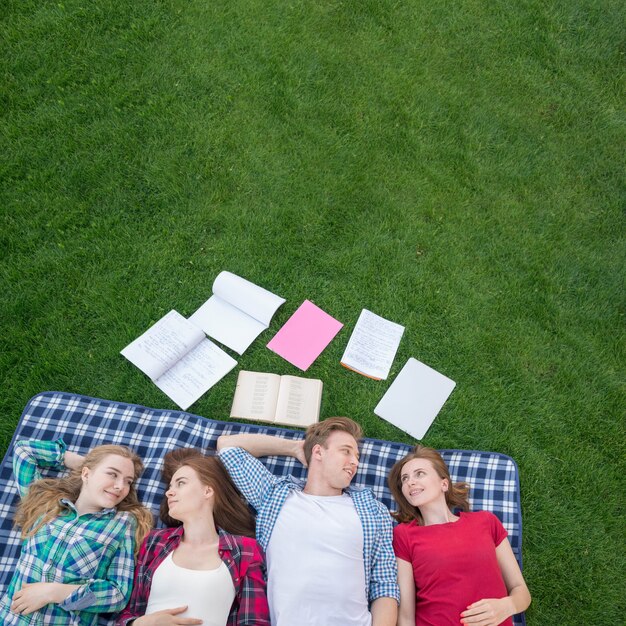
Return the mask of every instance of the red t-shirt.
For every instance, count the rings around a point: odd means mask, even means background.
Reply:
[[[416,589],[416,626],[459,626],[461,613],[472,603],[482,599],[507,597],[508,593],[497,561],[495,548],[506,538],[507,533],[498,518],[490,511],[461,512],[459,521],[420,527],[416,522],[398,524],[394,529],[394,550],[397,557],[412,564]],[[512,626],[512,619],[508,618],[502,624]]]

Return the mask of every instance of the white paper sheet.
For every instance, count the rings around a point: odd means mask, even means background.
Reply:
[[[235,360],[208,339],[204,340],[157,380],[155,382],[156,386],[169,396],[175,403],[185,410],[228,373],[237,364]]]
[[[227,271],[222,271],[215,280],[213,286],[213,294],[228,302],[248,315],[268,327],[275,312],[285,301],[285,299],[239,276]]]
[[[420,440],[422,439],[454,388],[456,383],[447,377],[414,358],[410,358],[375,408],[374,413],[394,425]]]
[[[230,272],[221,272],[213,283],[213,295],[188,319],[202,329],[206,334],[240,354],[244,352],[262,331],[268,328],[275,311],[286,300]]]
[[[172,310],[121,351],[122,355],[147,375],[154,381],[161,376],[191,349],[205,338],[202,331],[176,311]]]
[[[231,418],[255,419],[261,421],[273,422],[275,418],[276,406],[280,385],[281,377],[276,374],[241,370],[238,375],[237,384],[230,414]]]
[[[381,317],[366,309],[363,309],[348,343],[340,363],[347,367],[372,378],[382,380],[387,378],[404,331],[404,326]]]

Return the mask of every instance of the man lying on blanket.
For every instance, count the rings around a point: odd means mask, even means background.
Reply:
[[[358,442],[363,435],[360,426],[347,417],[327,419],[308,428],[304,441],[296,441],[260,434],[239,434],[219,437],[217,444],[219,455],[237,486],[257,513],[257,539],[266,552],[268,572],[268,597],[272,626],[283,626],[323,624],[327,626],[395,626],[399,596],[396,562],[392,546],[392,522],[387,507],[375,500],[372,490],[349,487],[359,464]],[[275,477],[255,456],[292,455],[309,467],[306,483],[289,476]]]

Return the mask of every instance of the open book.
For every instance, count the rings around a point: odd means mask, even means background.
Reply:
[[[230,418],[248,419],[296,427],[306,427],[319,421],[322,390],[323,385],[321,380],[304,378],[300,377],[248,371],[243,370],[239,372]]]
[[[456,383],[447,377],[414,358],[409,358],[407,362],[377,405],[374,410],[375,414],[420,440],[422,439],[454,388]]]
[[[268,328],[272,318],[278,308],[284,303],[285,299],[278,296],[255,284],[227,271],[222,271],[215,280],[212,287],[213,295],[188,319],[202,329],[206,334],[240,354],[244,352],[262,331]]]
[[[230,371],[237,363],[234,359],[204,336],[204,332],[176,311],[172,310],[141,335],[122,350],[121,354],[141,370],[167,395],[179,406],[185,410]]]

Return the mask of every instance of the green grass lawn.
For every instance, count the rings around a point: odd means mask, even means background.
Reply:
[[[5,452],[24,404],[40,390],[62,390],[163,408],[175,406],[118,351],[173,307],[188,316],[210,296],[213,278],[227,268],[287,298],[271,325],[240,359],[238,367],[189,409],[215,419],[229,414],[238,368],[296,374],[300,373],[264,346],[306,297],[343,322],[346,326],[306,374],[324,379],[323,415],[346,414],[362,422],[368,436],[413,443],[413,439],[373,415],[373,407],[410,355],[456,380],[456,388],[423,441],[436,447],[496,450],[510,455],[519,462],[524,516],[524,570],[534,601],[527,613],[529,625],[620,623],[624,614],[624,335],[624,120],[624,7],[618,0],[454,2],[212,0],[6,1],[0,9],[0,174],[0,377],[0,451]],[[338,363],[359,314],[364,307],[407,327],[389,381],[375,382],[343,369]]]

